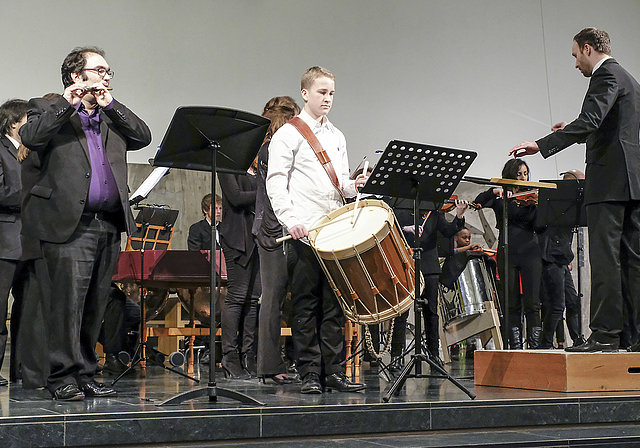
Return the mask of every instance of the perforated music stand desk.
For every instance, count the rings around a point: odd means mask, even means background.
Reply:
[[[503,219],[501,233],[502,238],[503,270],[502,288],[504,300],[504,310],[502,310],[504,318],[504,329],[501,329],[503,336],[503,341],[507,341],[506,347],[508,344],[508,339],[505,332],[510,327],[509,304],[509,274],[508,249],[509,245],[508,230],[508,194],[503,194]],[[510,179],[498,178],[491,178],[489,179],[469,176],[465,176],[463,180],[478,184],[485,185],[501,186],[505,191],[507,187],[526,187],[542,189],[556,189],[556,183],[544,182],[522,181]]]
[[[392,140],[387,146],[370,177],[362,190],[363,193],[386,196],[399,199],[413,200],[414,218],[414,228],[419,229],[420,207],[424,201],[435,203],[442,203],[451,196],[463,176],[477,156],[475,152],[464,150],[445,148],[431,145]],[[417,231],[414,235],[415,283],[414,288],[415,335],[414,354],[398,376],[393,381],[383,396],[383,401],[388,402],[393,394],[402,387],[413,368],[415,368],[415,378],[421,377],[421,361],[427,362],[434,369],[473,399],[476,397],[427,355],[422,353],[422,343],[421,314],[419,302],[421,273],[420,268],[420,235]]]
[[[211,185],[212,199],[216,194],[216,186],[215,179],[217,171],[241,174],[245,174],[258,152],[271,122],[263,117],[243,111],[217,107],[190,106],[177,108],[152,165],[211,172]],[[216,304],[217,298],[215,257],[211,257],[210,308],[211,312],[210,329],[210,343],[211,361],[209,365],[209,381],[208,386],[181,393],[157,405],[174,405],[202,396],[208,396],[210,401],[217,401],[218,396],[226,397],[248,404],[266,405],[260,401],[236,391],[217,387],[215,380],[215,364]],[[216,238],[211,237],[211,253],[216,254]],[[211,221],[211,235],[215,235],[214,220]]]

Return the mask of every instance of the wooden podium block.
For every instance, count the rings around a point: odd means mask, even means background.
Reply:
[[[640,353],[615,352],[611,353],[572,353],[556,350],[520,350],[498,351],[481,350],[474,353],[474,364],[475,384],[479,386],[491,386],[563,392],[582,392],[640,390]]]

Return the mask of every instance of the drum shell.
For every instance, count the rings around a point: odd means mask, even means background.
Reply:
[[[485,302],[490,301],[497,302],[497,295],[495,285],[491,277],[484,261],[480,258],[473,258],[468,260],[467,265],[456,281],[454,289],[441,288],[441,299],[440,303],[443,320],[447,325],[455,320],[463,319],[486,311]]]
[[[362,206],[380,206],[388,210],[388,219],[382,223],[377,231],[364,241],[351,247],[331,251],[314,248],[332,285],[347,318],[358,323],[374,324],[396,317],[410,308],[413,302],[415,277],[412,257],[406,241],[397,225],[393,213],[389,207],[380,201],[366,200]],[[332,219],[344,213],[352,213],[353,203],[332,213],[328,218]],[[373,292],[371,285],[371,280],[379,292]],[[314,238],[310,237],[313,247]]]

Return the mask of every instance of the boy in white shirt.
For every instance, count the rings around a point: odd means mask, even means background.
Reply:
[[[302,380],[301,393],[312,394],[322,393],[321,376],[327,388],[347,392],[358,391],[366,388],[364,384],[350,382],[346,377],[340,364],[343,344],[342,328],[344,321],[344,314],[307,240],[309,229],[320,219],[343,205],[342,195],[349,197],[355,196],[356,188],[365,185],[367,178],[361,175],[355,180],[350,180],[345,137],[326,117],[331,108],[335,89],[335,76],[329,71],[321,67],[311,67],[303,74],[301,82],[301,93],[305,103],[304,109],[298,116],[311,130],[326,152],[335,171],[339,187],[335,186],[308,142],[296,127],[290,123],[284,125],[274,135],[270,143],[268,170],[266,183],[268,195],[277,218],[292,236],[286,247],[295,260],[291,283],[294,313],[292,327],[292,336],[298,360],[298,367]]]

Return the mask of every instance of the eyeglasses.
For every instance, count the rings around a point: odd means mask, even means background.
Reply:
[[[108,74],[112,79],[114,77],[114,73],[112,70],[108,69],[108,70],[104,68],[100,67],[101,68],[84,68],[85,72],[87,70],[97,72],[100,77],[103,78]]]

